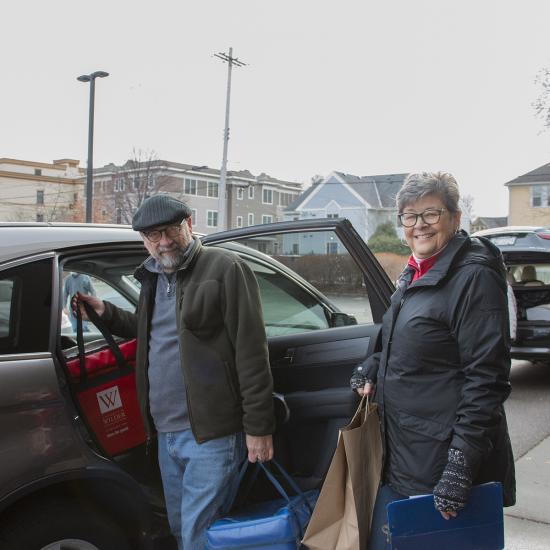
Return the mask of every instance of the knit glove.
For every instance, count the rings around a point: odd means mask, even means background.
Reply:
[[[457,512],[465,506],[469,496],[472,484],[472,478],[470,469],[467,464],[464,454],[460,449],[450,448],[448,451],[448,462],[439,481],[433,490],[435,508],[441,512]]]
[[[367,382],[373,384],[373,381],[366,377],[364,373],[364,369],[362,366],[358,366],[354,370],[350,380],[350,386],[352,390],[356,390],[364,387]]]

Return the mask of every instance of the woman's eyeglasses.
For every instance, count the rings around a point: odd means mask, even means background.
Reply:
[[[400,223],[403,227],[411,227],[415,226],[417,222],[419,217],[428,225],[433,225],[439,222],[442,213],[446,211],[445,207],[440,209],[428,209],[420,213],[411,213],[407,212],[398,214],[398,218]]]

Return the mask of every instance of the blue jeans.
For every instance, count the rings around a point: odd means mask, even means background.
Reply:
[[[388,485],[380,485],[377,494],[373,513],[370,536],[367,546],[368,550],[389,550],[391,547],[386,506],[394,501],[406,499],[409,497],[400,494],[395,491]]]
[[[213,521],[231,505],[230,499],[236,482],[239,467],[245,457],[245,448],[244,433],[239,433],[198,444],[189,429],[176,432],[158,433],[158,454],[170,529],[177,541],[179,550],[204,550],[206,542],[206,530]]]

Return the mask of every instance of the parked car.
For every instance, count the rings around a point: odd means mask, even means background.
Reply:
[[[538,226],[510,226],[480,231],[473,235],[487,238],[501,249],[506,266],[508,281],[512,286],[517,305],[517,335],[511,350],[513,358],[535,361],[550,361],[550,229]]]
[[[0,550],[77,548],[118,550],[152,548],[168,531],[155,454],[147,456],[144,444],[109,457],[75,396],[77,386],[66,365],[78,355],[75,336],[63,315],[62,292],[64,275],[72,271],[89,275],[99,296],[132,310],[137,302],[139,284],[131,275],[147,254],[138,234],[125,226],[1,223],[0,236]],[[347,423],[356,406],[356,397],[347,386],[353,366],[375,351],[382,316],[394,287],[379,264],[348,221],[330,219],[263,225],[206,236],[203,244],[235,250],[251,267],[259,281],[273,376],[278,423],[275,438],[276,456],[305,490],[321,485],[337,441],[338,428]],[[92,326],[84,335],[87,351],[104,344],[101,334]]]

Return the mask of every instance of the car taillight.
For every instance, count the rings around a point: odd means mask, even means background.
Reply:
[[[550,231],[548,232],[537,232],[536,235],[543,239],[550,240]]]

